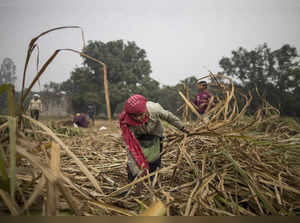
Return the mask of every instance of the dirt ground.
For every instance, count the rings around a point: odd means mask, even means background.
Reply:
[[[92,129],[94,131],[102,131],[106,133],[121,134],[121,132],[119,126],[119,122],[116,120],[112,120],[112,121],[100,119],[99,120],[95,120],[95,125],[91,125],[90,124],[89,129]],[[108,129],[103,129],[103,127],[107,128]]]

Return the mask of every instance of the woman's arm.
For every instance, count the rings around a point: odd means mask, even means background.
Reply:
[[[160,119],[165,121],[179,129],[182,130],[184,129],[184,125],[181,120],[172,113],[169,111],[163,108],[160,104],[156,103],[154,103],[156,113],[158,114]]]

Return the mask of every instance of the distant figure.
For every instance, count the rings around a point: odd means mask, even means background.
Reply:
[[[76,127],[80,127],[87,128],[88,126],[88,118],[86,114],[84,113],[76,113],[73,118],[73,123]]]
[[[30,112],[32,118],[38,120],[39,120],[39,116],[42,111],[42,103],[40,99],[40,96],[38,94],[34,94],[33,97],[33,99],[31,99],[28,109]]]
[[[92,121],[92,124],[95,125],[95,120],[96,110],[96,106],[92,104],[89,104],[88,106],[88,110],[87,112],[89,117]]]
[[[198,92],[193,102],[195,105],[197,109],[197,110],[201,116],[214,105],[213,104],[214,97],[208,92],[207,87],[207,82],[205,81],[199,81],[197,82]]]

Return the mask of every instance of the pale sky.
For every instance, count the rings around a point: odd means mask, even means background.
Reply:
[[[1,32],[0,51],[0,63],[6,57],[10,57],[15,63],[17,67],[17,77],[21,83],[27,48],[31,39],[47,29],[63,26],[75,25],[83,27],[86,41],[90,40],[106,42],[121,39],[125,41],[135,41],[137,45],[145,50],[152,66],[152,72],[150,76],[164,85],[174,85],[180,81],[192,75],[200,77],[208,74],[207,69],[216,72],[221,70],[218,64],[222,56],[231,57],[231,52],[241,46],[249,50],[256,48],[260,44],[267,43],[272,50],[278,49],[284,44],[289,44],[297,48],[300,54],[300,0],[150,0],[47,0],[0,0],[0,28]],[[71,30],[62,30],[49,34],[38,41],[40,50],[40,65],[58,48],[69,48],[80,50],[82,45],[80,29]],[[46,71],[40,80],[42,86],[50,81],[59,82],[67,80],[70,76],[70,72],[77,66],[81,66],[82,60],[79,55],[62,51]],[[27,87],[34,76],[36,67],[35,57],[32,58],[28,72]],[[38,85],[34,88],[38,90]]]

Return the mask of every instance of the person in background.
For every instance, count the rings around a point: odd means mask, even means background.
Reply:
[[[89,104],[88,107],[88,112],[87,110],[88,115],[92,122],[92,125],[95,125],[95,120],[96,110],[96,106],[92,104]]]
[[[29,105],[28,109],[32,118],[38,120],[39,120],[40,113],[42,112],[42,103],[40,99],[40,96],[38,94],[34,94],[33,97],[30,102]]]
[[[88,126],[88,118],[86,114],[84,113],[76,113],[73,118],[73,123],[75,127],[80,127],[87,128]]]
[[[186,133],[188,133],[183,124],[177,117],[170,112],[164,109],[160,104],[149,101],[142,95],[137,94],[129,97],[124,106],[124,109],[120,115],[119,123],[122,132],[122,136],[127,146],[127,154],[128,160],[127,165],[128,179],[131,183],[137,176],[141,176],[145,174],[147,170],[151,173],[161,166],[162,139],[163,133],[163,127],[161,121],[162,120],[166,121],[180,130]]]
[[[214,97],[213,96],[207,89],[207,82],[205,81],[199,81],[197,82],[198,92],[193,102],[197,109],[197,110],[201,116],[213,106]]]

